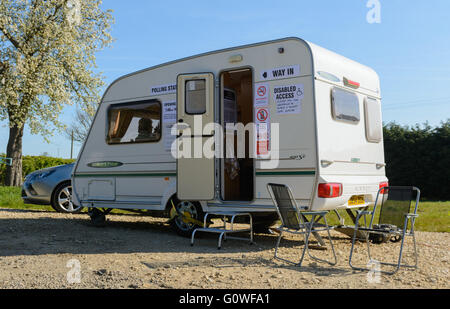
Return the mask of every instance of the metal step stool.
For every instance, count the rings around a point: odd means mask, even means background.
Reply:
[[[191,239],[191,246],[195,245],[194,244],[194,240],[196,232],[204,232],[215,233],[220,234],[218,242],[218,249],[221,249],[222,244],[222,240],[232,239],[241,240],[249,240],[251,245],[253,242],[253,224],[252,217],[250,213],[235,212],[209,212],[205,214],[204,220],[203,227],[195,229],[192,234]],[[250,227],[247,229],[235,229],[235,222],[234,222],[237,217],[248,217]],[[218,227],[207,227],[208,216],[218,216],[222,219],[223,225]],[[244,232],[250,232],[250,238],[236,237],[228,236],[228,234],[239,233]],[[231,218],[229,224],[231,226],[227,229],[227,218]]]

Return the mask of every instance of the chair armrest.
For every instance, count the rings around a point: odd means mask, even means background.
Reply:
[[[412,213],[404,215],[408,218],[417,218],[420,216],[417,214],[410,214]]]
[[[372,213],[371,211],[361,210],[357,210],[358,215],[362,216],[363,215],[371,215]]]
[[[324,216],[328,214],[328,211],[315,212],[301,211],[300,214],[305,215],[315,215]]]
[[[355,227],[357,229],[359,228],[359,224],[360,218],[367,215],[372,215],[373,217],[373,213],[372,211],[364,210],[356,210],[357,214],[356,218]]]

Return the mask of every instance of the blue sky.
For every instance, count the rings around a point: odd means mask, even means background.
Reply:
[[[369,24],[365,18],[370,9],[366,7],[368,0],[355,0],[337,1],[333,0],[255,1],[192,1],[104,0],[103,7],[114,11],[115,22],[112,33],[115,40],[112,47],[99,52],[97,56],[98,71],[103,72],[106,84],[125,74],[161,63],[208,51],[291,36],[297,36],[376,69],[380,77],[383,100],[383,117],[385,122],[394,121],[403,125],[412,125],[428,121],[432,126],[450,118],[450,24],[448,16],[450,9],[450,0],[417,1],[393,0],[379,0],[381,7],[381,24]],[[33,136],[26,130],[23,149],[25,155],[37,155],[47,152],[52,156],[70,157],[70,141],[57,132],[48,145],[41,136]],[[0,122],[0,152],[5,152],[8,138],[7,122]],[[60,118],[69,125],[72,121],[73,108],[66,108]],[[75,144],[75,156],[81,147]]]

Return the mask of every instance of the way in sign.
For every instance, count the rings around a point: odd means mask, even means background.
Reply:
[[[294,65],[292,66],[282,67],[262,72],[261,77],[262,79],[267,80],[279,79],[286,78],[295,77],[300,75],[300,65]]]

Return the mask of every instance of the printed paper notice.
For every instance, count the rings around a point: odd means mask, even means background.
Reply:
[[[259,123],[257,126],[257,155],[260,156],[268,155],[269,151],[269,134],[268,123]]]
[[[177,111],[177,105],[176,101],[172,101],[168,102],[163,102],[163,122],[164,146],[165,150],[170,152],[172,144],[175,140],[176,136],[171,134],[171,130],[172,126],[176,123]]]
[[[273,92],[274,101],[276,104],[277,114],[297,114],[301,113],[301,102],[304,97],[304,84],[297,84],[295,85],[291,85],[274,87]]]
[[[255,84],[254,105],[256,107],[266,106],[269,105],[269,92],[270,88],[269,83],[258,83],[260,84]]]
[[[266,107],[255,108],[256,138],[256,150],[258,156],[263,156],[268,154],[270,147],[270,109],[268,106]]]
[[[177,110],[177,102],[175,101],[171,101],[169,102],[164,102],[163,105],[163,123],[167,123],[170,122],[174,123],[176,122]]]

